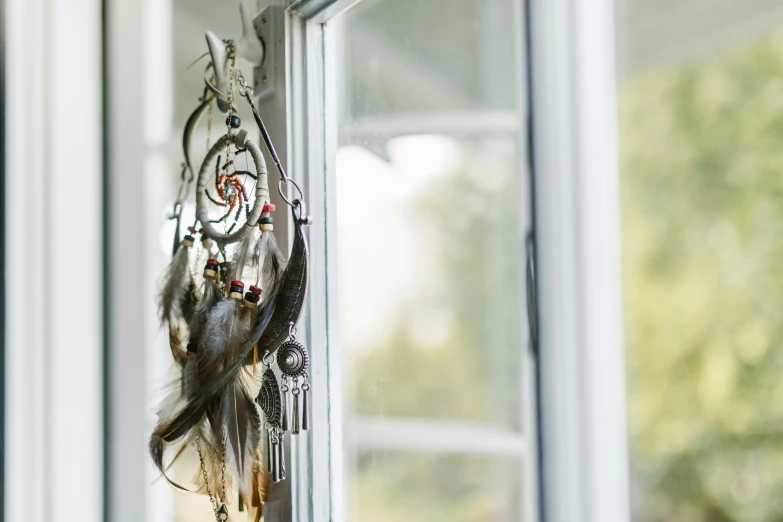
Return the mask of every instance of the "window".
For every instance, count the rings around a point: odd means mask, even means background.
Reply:
[[[327,173],[335,188],[337,272],[334,276],[337,298],[329,304],[340,319],[328,349],[339,352],[342,375],[346,521],[377,521],[403,518],[416,521],[532,520],[529,459],[536,459],[526,439],[536,432],[531,425],[532,383],[524,301],[524,238],[529,226],[530,200],[523,148],[522,63],[520,48],[521,15],[518,2],[366,0],[326,23],[333,42],[324,49],[335,61],[337,114],[337,145],[334,173]]]
[[[274,489],[267,520],[359,521],[397,519],[467,521],[496,520],[534,522],[546,511],[548,520],[559,522],[621,522],[625,506],[625,441],[619,298],[613,206],[614,118],[613,75],[609,1],[596,2],[591,17],[580,16],[576,1],[469,0],[302,0],[258,3],[277,36],[267,48],[269,73],[258,106],[286,166],[306,191],[315,223],[310,229],[311,281],[308,309],[299,328],[311,351],[314,419],[311,435],[297,438],[290,452],[289,479]],[[110,520],[211,520],[208,500],[174,492],[150,472],[144,445],[169,362],[153,309],[155,283],[168,257],[167,206],[177,185],[179,130],[200,90],[201,63],[189,72],[185,67],[204,50],[203,33],[210,28],[222,37],[238,36],[237,11],[207,0],[137,3],[108,1],[110,195],[111,240],[110,330],[107,506]],[[540,363],[530,348],[527,307],[526,246],[534,221],[541,328]],[[121,220],[122,211],[144,207],[146,220]],[[596,77],[573,65],[588,62]]]

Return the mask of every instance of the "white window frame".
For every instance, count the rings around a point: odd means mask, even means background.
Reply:
[[[87,522],[103,521],[103,244],[102,41],[100,0],[4,0],[3,15],[5,106],[5,220],[5,329],[3,333],[5,348],[5,420],[3,519],[37,522],[61,521],[76,517]]]
[[[630,520],[622,315],[619,194],[618,181],[613,6],[612,0],[529,0],[531,101],[533,116],[531,128],[534,162],[540,355],[540,402],[544,513],[547,522],[624,522]]]
[[[444,450],[468,454],[489,451],[496,455],[523,456],[523,474],[525,520],[538,520],[536,420],[534,401],[535,372],[531,364],[523,363],[524,382],[531,383],[524,398],[524,436],[499,430],[455,422],[363,418],[344,425],[339,346],[327,343],[337,338],[337,273],[327,271],[326,266],[336,266],[337,257],[335,235],[328,232],[336,230],[333,208],[336,204],[333,163],[337,147],[335,132],[327,132],[338,127],[336,106],[339,72],[334,61],[339,50],[332,25],[339,24],[335,17],[362,0],[301,0],[289,3],[286,13],[287,45],[285,78],[278,80],[286,93],[288,112],[279,116],[277,123],[288,125],[289,149],[294,152],[292,170],[295,174],[308,173],[302,181],[311,196],[325,194],[325,198],[309,202],[312,213],[324,219],[325,223],[310,228],[312,275],[309,304],[327,312],[306,316],[315,369],[321,361],[324,380],[319,383],[319,390],[329,389],[316,408],[323,408],[320,420],[326,428],[322,434],[317,433],[317,422],[308,446],[299,441],[295,459],[300,465],[294,481],[293,520],[312,520],[318,522],[345,520],[343,437],[378,448],[420,447],[437,439],[442,450],[441,435],[447,429],[454,446]],[[482,132],[489,121],[493,130],[517,131],[524,127],[525,116],[499,112],[476,118],[474,114],[435,120],[433,118],[384,122],[385,128],[389,125],[404,126],[409,133],[418,125],[420,131],[434,132],[459,129],[464,132]],[[525,154],[526,144],[520,131],[520,148]],[[408,435],[391,437],[379,435],[390,432]],[[493,440],[492,444],[475,444],[475,440]],[[524,266],[524,255],[520,254],[520,267]],[[301,467],[302,462],[309,462],[311,467]],[[523,17],[520,1],[519,16]]]

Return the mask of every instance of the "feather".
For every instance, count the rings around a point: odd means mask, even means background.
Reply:
[[[199,338],[199,345],[197,358],[199,364],[214,365],[224,353],[233,338],[239,334],[239,316],[242,306],[239,302],[223,297],[211,310]]]
[[[253,339],[257,332],[262,332],[271,318],[275,307],[275,300],[273,296],[262,304],[260,313],[256,317],[248,338],[242,346],[242,350],[234,362],[216,375],[197,387],[188,397],[186,404],[173,414],[160,421],[154,432],[154,436],[158,436],[167,442],[173,442],[183,437],[198,424],[210,406],[216,407],[213,403],[240,370],[247,357],[252,351],[257,339]],[[213,426],[218,423],[211,421]]]
[[[178,489],[185,491],[190,491],[170,479],[166,473],[168,469],[184,450],[184,448],[187,444],[187,441],[183,441],[175,457],[169,465],[164,465],[164,458],[165,450],[168,445],[166,441],[155,431],[150,438],[149,445],[149,452],[153,462],[163,476],[170,484]],[[181,406],[182,402],[181,389],[175,388],[165,397],[158,411],[158,420],[165,419],[171,416],[174,411]]]
[[[203,295],[194,308],[192,316],[189,322],[190,334],[190,342],[199,345],[201,334],[207,322],[210,313],[221,297],[221,293],[216,282],[213,278],[205,278],[204,285]],[[182,385],[185,396],[190,397],[200,383],[198,367],[198,363],[196,359],[189,358],[184,365],[182,376]]]
[[[248,506],[248,520],[255,522],[260,522],[263,515],[263,506],[268,497],[269,485],[271,481],[271,477],[264,464],[263,451],[259,447],[253,460],[250,491],[241,491],[244,498],[245,505]]]
[[[181,245],[177,251],[163,276],[159,298],[159,315],[161,322],[164,322],[173,316],[173,312],[181,310],[180,304],[184,298],[187,287],[189,269],[188,265],[189,257],[189,248]]]
[[[190,334],[192,342],[198,342],[200,338],[203,328],[206,323],[212,309],[221,298],[221,293],[217,283],[213,278],[206,278],[204,282],[204,288],[202,297],[194,308],[192,316],[189,322]]]
[[[226,431],[227,448],[233,471],[238,480],[241,489],[249,491],[251,483],[247,480],[251,478],[253,459],[260,443],[261,421],[255,405],[242,382],[239,374],[225,390],[222,399],[224,420]]]
[[[189,360],[186,353],[182,348],[182,342],[180,336],[179,328],[171,325],[171,321],[169,321],[169,343],[172,355],[176,363],[182,367],[186,365]]]
[[[267,292],[273,292],[279,283],[286,266],[285,259],[277,244],[274,234],[270,232],[263,232],[255,247],[252,258],[252,264],[257,267],[257,272],[256,283],[261,285]]]
[[[251,246],[254,246],[253,251],[257,250],[257,245],[260,241],[259,235],[257,227],[253,227],[249,233],[243,238],[235,252],[231,266],[232,272],[229,278],[231,280],[242,280],[243,276],[251,250]],[[254,256],[251,257],[251,261],[255,262]]]
[[[198,289],[194,279],[191,275],[186,286],[186,290],[180,305],[180,314],[187,324],[191,322],[194,311],[199,301]]]

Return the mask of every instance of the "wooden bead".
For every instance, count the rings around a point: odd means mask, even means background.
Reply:
[[[264,232],[272,232],[274,229],[274,225],[268,224],[261,224],[260,227],[261,231]]]
[[[243,297],[242,293],[244,289],[244,285],[240,280],[235,280],[231,282],[229,292],[229,298],[234,300],[241,301]]]
[[[217,272],[219,265],[218,261],[214,259],[208,259],[206,265],[204,269],[204,278],[209,277],[214,278],[217,276]]]

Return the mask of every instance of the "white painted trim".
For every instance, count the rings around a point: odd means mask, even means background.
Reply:
[[[149,458],[146,449],[149,408],[146,397],[147,322],[144,316],[154,303],[142,284],[147,278],[148,270],[146,254],[145,221],[148,211],[145,196],[146,151],[145,146],[145,85],[144,9],[146,1],[129,2],[120,0],[108,0],[106,25],[107,47],[108,174],[109,271],[108,276],[109,293],[108,400],[108,503],[108,519],[114,522],[134,522],[147,519]]]
[[[309,454],[311,466],[309,479],[295,487],[295,519],[320,522],[345,520],[345,479],[348,473],[344,460],[344,437],[364,447],[413,448],[433,447],[437,439],[440,451],[458,451],[465,454],[485,452],[523,456],[526,463],[520,470],[524,484],[524,518],[531,522],[537,518],[537,467],[535,445],[534,369],[528,352],[521,366],[527,395],[523,409],[525,435],[461,424],[455,433],[456,425],[433,422],[399,422],[393,419],[355,419],[346,423],[343,417],[343,386],[341,374],[342,362],[339,344],[338,287],[336,271],[327,269],[337,264],[335,208],[335,158],[337,147],[337,136],[341,73],[338,69],[340,18],[334,18],[334,14],[350,7],[357,2],[319,2],[296,2],[291,9],[301,21],[293,24],[292,72],[289,83],[293,110],[294,161],[302,160],[294,170],[308,172],[307,184],[311,211],[317,221],[310,230],[311,266],[310,307],[321,311],[307,316],[314,371],[320,366],[322,374],[314,374],[315,380],[324,379],[313,389],[322,394],[314,406],[314,427],[310,441]],[[365,120],[359,123],[369,132],[394,134],[404,128],[405,132],[432,132],[471,133],[492,131],[518,133],[522,152],[526,151],[526,142],[523,137],[524,119],[522,114],[509,111],[487,111],[478,117],[473,113],[438,114],[380,121]],[[526,183],[522,183],[520,198],[529,199],[530,191]],[[520,239],[520,270],[524,270],[524,241]],[[521,231],[530,225],[530,215],[520,217]],[[514,43],[520,46],[520,60],[525,56],[522,37]],[[329,3],[329,8],[317,11],[304,9]],[[450,450],[442,444],[447,439],[453,442]],[[520,106],[525,105],[525,97],[520,94]],[[526,170],[521,161],[520,176]],[[444,431],[449,431],[449,437],[442,437]],[[524,287],[519,297],[524,301]],[[319,425],[329,427],[319,432]],[[526,343],[519,348],[528,351]],[[323,200],[314,198],[324,193]]]
[[[102,286],[102,185],[101,2],[97,0],[6,0],[6,14],[6,176],[7,289],[6,318],[6,465],[5,518],[41,522],[68,520],[77,512],[81,521],[97,522],[103,519]]]
[[[327,133],[326,129],[337,129],[336,104],[325,101],[334,99],[335,80],[334,61],[325,56],[324,49],[330,34],[321,23],[289,14],[291,55],[290,77],[287,86],[291,100],[289,119],[293,141],[293,172],[304,173],[302,181],[314,223],[309,229],[311,271],[308,306],[303,322],[307,329],[312,362],[313,410],[312,428],[307,438],[297,439],[298,475],[293,477],[295,519],[322,522],[343,520],[343,493],[342,384],[340,351],[334,343],[338,322],[336,312],[336,273],[327,269],[336,264],[336,245],[334,235],[328,232],[336,229],[334,209],[336,197],[334,183],[334,159],[336,151],[336,133]]]
[[[616,134],[613,1],[603,0],[588,3],[577,0],[531,0],[532,72],[534,125],[536,222],[539,304],[544,483],[546,520],[550,522],[624,522],[629,520],[629,499],[621,294],[620,227]]]
[[[507,133],[519,132],[523,125],[524,121],[523,115],[514,111],[506,110],[484,110],[480,111],[458,111],[443,113],[400,115],[377,117],[363,117],[350,122],[345,129],[346,134],[360,136],[394,136],[402,134],[434,134],[438,133],[459,134],[478,134],[490,132],[496,133],[509,132]]]
[[[357,449],[377,449],[408,452],[423,452],[517,456],[526,456],[526,440],[519,432],[501,429],[495,426],[474,423],[433,419],[402,418],[390,417],[354,417],[346,421],[346,442]]]
[[[363,0],[288,0],[289,10],[309,21],[323,23],[342,13]]]

